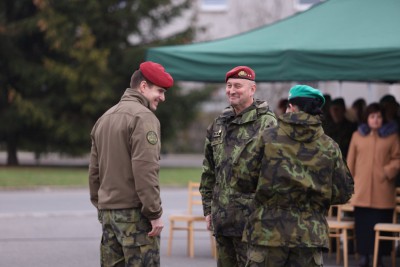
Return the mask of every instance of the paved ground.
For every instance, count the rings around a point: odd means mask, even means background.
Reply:
[[[87,189],[61,190],[45,189],[30,191],[23,190],[15,191],[0,191],[0,267],[17,266],[50,267],[69,267],[73,266],[86,267],[99,266],[99,243],[101,230],[94,209],[89,202]],[[195,258],[191,259],[187,257],[186,235],[182,232],[175,235],[173,241],[172,256],[167,257],[168,223],[167,218],[170,214],[184,212],[186,208],[186,189],[176,188],[165,188],[161,191],[164,205],[164,217],[165,228],[162,234],[161,243],[161,267],[215,267],[216,263],[211,256],[210,241],[208,234],[204,232],[196,232],[195,237]],[[325,266],[335,266],[334,255],[330,258],[325,254]],[[350,255],[350,266],[356,266],[354,257]],[[386,259],[388,267],[390,259]]]
[[[69,267],[73,266],[86,267],[99,266],[99,245],[101,229],[95,212],[89,201],[87,189],[61,190],[42,189],[34,191],[0,191],[0,267],[12,266],[57,267]],[[186,252],[186,237],[183,232],[175,234],[171,258],[166,256],[168,234],[168,225],[167,218],[169,214],[184,212],[186,208],[186,189],[171,188],[162,190],[162,197],[164,205],[164,218],[165,228],[162,233],[161,246],[161,266],[172,267],[188,266],[197,267],[215,266],[215,262],[211,256],[209,236],[204,232],[197,232],[195,238],[195,259],[188,259]]]

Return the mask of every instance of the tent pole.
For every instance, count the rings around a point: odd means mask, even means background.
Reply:
[[[375,101],[373,100],[372,99],[373,96],[371,95],[373,94],[372,90],[372,86],[371,82],[368,82],[367,84],[368,92],[367,103],[370,103]]]

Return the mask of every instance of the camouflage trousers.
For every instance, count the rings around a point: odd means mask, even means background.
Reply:
[[[244,267],[246,263],[247,259],[246,255],[247,253],[247,243],[241,241],[241,237],[220,236],[216,236],[216,241],[217,253],[218,257],[217,264],[218,267]]]
[[[102,225],[103,232],[100,249],[101,257],[101,267],[156,267],[160,266],[160,237],[148,237],[148,233],[152,229],[150,221],[142,215],[140,209],[123,209],[119,210],[99,210],[99,220]]]
[[[249,245],[248,254],[247,252],[248,259],[246,267],[310,267],[323,267],[323,256],[321,248],[300,248],[276,247],[272,247],[253,245]]]

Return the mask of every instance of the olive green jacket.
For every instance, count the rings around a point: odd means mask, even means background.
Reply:
[[[205,157],[203,163],[203,173],[202,173],[200,190],[202,197],[204,215],[212,214],[212,223],[215,235],[236,236],[242,236],[246,218],[251,212],[249,205],[254,195],[256,182],[251,180],[251,176],[248,171],[246,165],[246,159],[240,159],[241,152],[250,148],[253,144],[258,134],[263,130],[271,126],[276,125],[276,119],[274,114],[269,109],[267,102],[256,100],[252,105],[240,114],[236,115],[232,107],[226,108],[220,116],[208,127],[205,145]],[[241,167],[234,169],[233,167],[237,165]]]

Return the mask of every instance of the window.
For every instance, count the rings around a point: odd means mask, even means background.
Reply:
[[[223,11],[227,10],[227,0],[201,0],[201,10],[206,11]]]
[[[308,9],[312,6],[323,1],[324,0],[294,0],[295,6],[298,10],[304,10]]]

